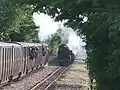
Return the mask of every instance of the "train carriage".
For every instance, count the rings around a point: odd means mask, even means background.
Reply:
[[[38,43],[30,43],[20,42],[16,42],[16,43],[21,45],[22,49],[23,58],[25,62],[25,66],[24,64],[25,68],[25,72],[28,72],[32,70],[36,67],[36,68],[41,67],[44,63],[43,57],[44,57],[42,53],[42,44]]]
[[[23,64],[23,69],[24,67],[23,71],[23,75],[27,74],[26,73],[26,71],[27,71],[31,68],[26,67],[28,63],[29,55],[29,49],[28,44],[20,42],[17,42],[15,43],[21,46],[21,49],[22,53],[21,51],[22,57],[22,59],[24,63]]]
[[[42,44],[42,64],[43,66],[47,65],[49,57],[48,45],[46,44]]]
[[[11,81],[13,79],[21,77],[21,75],[25,75],[29,72],[36,68],[43,66],[48,62],[48,58],[49,56],[47,46],[48,48],[47,44],[33,43],[18,42],[10,43],[0,42],[0,84],[5,83],[3,82]]]
[[[35,56],[34,61],[32,64],[35,64],[33,66],[37,68],[42,66],[42,44],[36,43],[30,43],[28,44],[33,47],[29,47],[32,48],[34,52],[34,58]]]
[[[23,70],[22,65],[23,61],[21,60],[22,56],[21,53],[21,49],[20,45],[15,44],[11,43],[8,43],[0,42],[0,81],[3,83],[10,80],[11,79],[13,78],[11,77],[15,78],[13,77],[18,77],[18,74],[22,72]]]
[[[26,73],[30,72],[33,67],[33,59],[32,61],[29,57],[30,52],[29,54],[30,50],[30,48],[34,46],[27,43],[21,42],[14,42],[17,44],[21,46],[22,54],[22,60],[24,61],[23,66],[24,66],[23,75],[28,74]]]
[[[37,67],[41,67],[42,65],[42,44],[36,43],[34,43],[35,48],[36,46],[37,57],[35,59],[36,65]]]

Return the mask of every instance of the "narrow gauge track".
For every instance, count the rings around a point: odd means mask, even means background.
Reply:
[[[66,71],[69,67],[58,67],[55,71],[43,80],[32,87],[30,90],[48,90],[55,81]]]

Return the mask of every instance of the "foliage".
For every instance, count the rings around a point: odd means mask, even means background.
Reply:
[[[58,47],[60,46],[61,42],[61,37],[60,37],[56,34],[54,34],[54,36],[53,34],[49,44],[50,48],[50,49],[53,53],[57,53]]]
[[[59,46],[61,45],[62,40],[59,34],[59,32],[57,32],[53,34],[46,40],[46,44],[47,42],[51,52],[52,53],[56,54]]]
[[[120,90],[120,86],[119,88],[120,82],[120,37],[119,32],[120,34],[120,21],[119,23],[120,17],[120,12],[119,14],[120,6],[120,0],[58,0],[38,0],[30,0],[30,3],[36,6],[34,10],[35,11],[40,11],[46,13],[50,15],[58,21],[60,20],[61,21],[66,19],[69,21],[65,24],[68,26],[69,26],[78,31],[78,33],[84,35],[85,37],[83,38],[86,43],[86,47],[88,56],[88,63],[90,75],[90,77],[96,80],[96,90]],[[88,21],[87,22],[83,22],[84,17],[88,17]]]
[[[15,10],[17,11],[14,16],[15,18],[11,26],[10,27],[10,31],[14,32],[10,34],[11,38],[12,42],[16,36],[16,39],[17,41],[21,41],[32,42],[38,40],[38,31],[36,29],[38,28],[33,21],[32,14],[33,14],[32,7],[26,5],[22,5],[22,6]],[[19,37],[20,35],[21,39],[19,38],[17,38],[18,35]],[[17,34],[19,34],[15,36],[15,34],[14,36],[15,32]],[[13,36],[14,38],[12,38]]]
[[[32,14],[33,16],[33,7],[31,5],[23,4],[25,3],[21,0],[16,0],[18,1],[14,0],[10,1],[11,0],[1,0],[0,3],[0,40],[5,41],[22,41],[33,42],[37,42],[39,41],[38,36],[38,31],[36,29],[38,28],[33,21]]]
[[[46,42],[49,46],[51,51],[53,51],[53,53],[57,53],[58,49],[58,47],[62,44],[67,44],[68,42],[69,33],[70,32],[66,31],[70,29],[65,27],[64,28],[60,27],[59,28],[56,32],[57,33],[52,34],[46,41]]]
[[[8,1],[10,0],[1,0],[0,3],[0,39],[9,39],[5,37],[8,36],[8,31],[5,29],[8,29],[11,24],[13,19],[13,15],[15,11],[15,6],[14,8],[11,4],[13,3]]]

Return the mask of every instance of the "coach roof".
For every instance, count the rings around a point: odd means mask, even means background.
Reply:
[[[15,42],[15,43],[20,45],[24,47],[30,47],[37,46],[41,46],[41,44],[37,43],[32,43],[20,42]]]
[[[13,43],[0,42],[0,47],[13,47],[11,46],[16,47],[20,47],[20,45]]]

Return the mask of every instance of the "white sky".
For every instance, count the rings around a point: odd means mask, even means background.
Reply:
[[[40,14],[34,13],[33,16],[34,21],[36,25],[40,27],[39,30],[39,36],[41,40],[47,39],[47,36],[55,33],[58,28],[59,30],[59,26],[62,26],[63,28],[63,23],[59,22],[54,22],[54,20],[49,16],[42,13]],[[86,44],[82,42],[82,38],[81,40],[80,37],[76,35],[76,33],[72,31],[70,34],[68,44],[71,48],[73,51],[74,49],[74,53],[78,53],[77,51],[78,51],[78,48],[80,52],[79,53],[79,54],[83,55],[84,54],[85,56],[85,50],[84,50],[80,47]]]
[[[41,27],[40,28],[39,31],[40,29],[39,36],[42,40],[48,36],[48,35],[53,34],[55,33],[58,28],[59,30],[59,24],[61,23],[57,22],[53,22],[55,21],[49,16],[42,13],[40,14],[34,13],[33,16],[35,22],[37,26]]]

